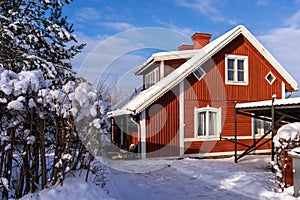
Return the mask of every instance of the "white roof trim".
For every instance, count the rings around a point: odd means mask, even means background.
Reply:
[[[263,107],[267,107],[272,106],[272,100],[267,100],[263,101],[253,102],[244,103],[240,103],[236,104],[236,108],[241,109],[250,108]],[[296,97],[298,98],[281,99],[275,99],[273,106],[287,105],[300,104],[300,97]]]
[[[175,70],[170,74],[161,80],[157,83],[146,90],[142,92],[134,98],[126,105],[121,108],[123,110],[129,110],[136,114],[140,112],[168,91],[178,84],[198,67],[205,63],[209,59],[216,53],[224,47],[239,35],[243,34],[251,43],[270,63],[283,77],[292,87],[294,90],[298,90],[298,85],[297,83],[276,60],[262,45],[245,27],[240,25],[231,30],[226,33],[205,46],[201,49],[190,59]],[[160,55],[167,54],[167,52],[164,52]]]
[[[243,30],[242,31],[243,34],[252,44],[267,60],[279,73],[291,86],[296,92],[299,88],[298,89],[298,84],[291,76],[280,64],[272,55],[268,50],[264,48],[262,44],[243,26],[241,26]]]
[[[111,117],[109,118],[123,115],[127,115],[134,114],[130,111],[128,110],[124,110],[118,109],[107,113],[108,117]]]
[[[136,70],[135,75],[139,75],[145,70],[152,64],[157,61],[168,60],[179,59],[183,59],[190,58],[196,55],[199,51],[199,49],[195,49],[197,50],[187,50],[179,51],[161,52],[153,54],[145,63],[144,63]]]

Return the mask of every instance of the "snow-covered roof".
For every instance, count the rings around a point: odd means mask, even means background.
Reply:
[[[258,50],[281,75],[294,90],[298,90],[298,84],[277,61],[263,46],[243,25],[239,25],[213,41],[208,44],[202,48],[198,50],[196,54],[167,76],[162,79],[157,83],[148,89],[143,91],[126,104],[119,110],[125,110],[129,111],[133,114],[139,113],[152,103],[163,95],[186,78],[190,74],[196,69],[207,61],[215,54],[219,51],[229,43],[241,34],[248,39],[251,44]],[[110,114],[110,116],[114,116],[118,114],[113,110]],[[157,55],[170,55],[166,52],[165,52]]]
[[[268,107],[272,106],[272,101],[273,100],[266,100],[264,101],[252,102],[244,103],[240,103],[236,104],[236,108],[241,109],[251,108],[264,107]],[[273,104],[275,106],[285,105],[289,105],[300,104],[300,97],[296,97],[298,98],[279,99],[275,99],[274,103]]]
[[[136,70],[135,74],[138,75],[139,75],[152,64],[155,62],[165,60],[181,59],[185,59],[190,58],[196,55],[199,51],[199,49],[195,49],[197,50],[187,50],[177,51],[161,52],[155,53],[145,62]]]

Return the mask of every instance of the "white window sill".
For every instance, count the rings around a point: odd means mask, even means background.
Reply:
[[[213,137],[202,137],[190,138],[186,138],[185,137],[184,142],[188,142],[201,141],[213,141],[221,139],[220,138],[216,136],[211,136]]]
[[[229,85],[248,85],[248,82],[238,82],[230,81],[226,81],[226,84]]]

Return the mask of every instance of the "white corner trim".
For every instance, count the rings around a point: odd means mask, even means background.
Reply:
[[[285,99],[285,95],[286,91],[285,88],[285,84],[282,80],[282,85],[281,83],[282,87],[282,99]]]
[[[163,59],[160,63],[160,79],[159,80],[163,79],[164,77],[164,66],[165,68],[164,64],[164,60]]]
[[[180,82],[179,89],[179,128],[180,126],[179,130],[180,142],[179,140],[180,146],[180,155],[183,155],[184,153],[184,121],[184,108],[185,110],[184,101],[184,80]]]
[[[142,159],[146,159],[146,152],[147,154],[146,149],[146,111],[144,111],[146,110],[142,111],[140,116],[141,132],[141,155]]]
[[[123,147],[124,143],[124,140],[123,142],[124,136],[124,119],[121,118],[120,122],[121,132],[121,137],[120,135],[121,139],[120,137],[121,141],[120,142]]]

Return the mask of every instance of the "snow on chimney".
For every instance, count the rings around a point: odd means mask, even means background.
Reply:
[[[179,51],[184,50],[200,49],[209,43],[212,36],[212,34],[211,34],[196,32],[191,38],[193,42],[193,45],[189,45],[185,44],[180,45],[178,48]]]

